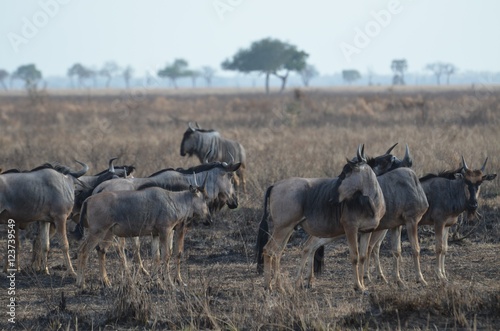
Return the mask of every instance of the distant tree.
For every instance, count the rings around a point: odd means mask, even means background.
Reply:
[[[304,86],[308,87],[311,80],[319,75],[319,73],[315,67],[314,65],[306,64],[306,65],[299,73],[301,77]]]
[[[108,88],[110,85],[112,78],[120,72],[120,68],[116,62],[112,61],[107,61],[99,71],[98,74],[106,78],[106,87]]]
[[[5,84],[5,80],[9,75],[9,74],[6,70],[2,69],[0,69],[0,82],[5,90],[7,90],[8,89],[6,83]]]
[[[408,67],[406,59],[394,59],[391,64],[391,69],[394,73],[393,80],[393,85],[405,85],[404,74]]]
[[[445,73],[445,66],[447,65],[441,62],[434,62],[436,63],[431,63],[426,65],[425,69],[431,71],[432,71],[436,78],[436,81],[437,85],[440,85],[440,80],[441,76]]]
[[[176,81],[179,78],[189,76],[188,63],[185,59],[175,59],[172,65],[168,65],[163,69],[158,71],[157,75],[162,78],[168,78],[171,82],[174,87],[178,88]]]
[[[368,67],[367,71],[368,85],[371,86],[373,85],[373,78],[374,74],[375,74],[373,69],[372,67]]]
[[[276,39],[267,38],[252,43],[248,49],[241,49],[230,59],[226,59],[220,66],[225,70],[231,70],[238,71],[243,73],[258,72],[265,75],[265,88],[267,93],[269,93],[269,80],[271,75],[274,75],[282,80],[281,91],[285,88],[289,72],[292,71],[300,72],[306,65],[306,61],[308,54],[303,51],[299,51],[295,46]]]
[[[131,79],[133,75],[134,70],[130,65],[126,67],[125,68],[122,73],[125,83],[127,90],[130,86],[130,79]]]
[[[361,75],[358,70],[354,70],[350,69],[352,70],[343,70],[342,73],[343,80],[347,82],[349,84],[353,84],[351,83],[361,78]]]
[[[216,70],[213,68],[209,66],[203,66],[201,69],[201,75],[204,79],[207,86],[211,86],[212,82],[212,79],[215,74]]]
[[[192,87],[196,87],[196,80],[201,76],[201,72],[197,70],[186,70],[186,76],[191,78],[192,83]]]
[[[96,75],[95,71],[88,68],[79,63],[75,63],[73,66],[68,69],[67,75],[72,79],[73,77],[77,77],[78,81],[78,87],[83,87],[84,85],[84,81],[87,79],[95,79]],[[94,84],[95,86],[95,81]]]
[[[447,85],[451,84],[450,83],[450,76],[455,73],[459,69],[456,66],[450,63],[447,63],[445,69],[445,73],[447,77]]]
[[[14,79],[19,79],[25,82],[25,87],[28,91],[34,89],[36,90],[38,83],[42,77],[42,73],[38,70],[34,64],[30,64],[26,65],[23,65],[17,68],[15,72],[13,72],[11,77]]]

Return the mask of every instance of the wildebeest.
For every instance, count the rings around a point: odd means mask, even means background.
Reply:
[[[76,161],[83,166],[82,170],[75,172],[64,166],[47,164],[35,168],[28,172],[20,172],[16,170],[11,170],[0,174],[0,223],[7,223],[10,218],[15,221],[15,251],[16,269],[20,271],[19,258],[19,229],[23,229],[29,222],[43,222],[44,230],[39,233],[44,236],[40,240],[42,249],[47,250],[47,252],[40,252],[41,259],[41,270],[48,273],[47,256],[49,244],[48,230],[50,223],[54,223],[62,245],[64,261],[69,274],[75,275],[69,256],[69,247],[66,232],[66,221],[73,207],[74,199],[74,187],[78,182],[77,178],[83,175],[88,170],[88,166],[83,163]],[[7,258],[3,270],[7,270]]]
[[[208,203],[211,217],[226,204],[231,209],[238,208],[238,198],[233,185],[233,173],[238,170],[241,164],[230,164],[218,162],[212,162],[212,163],[200,165],[186,169],[163,169],[145,178],[116,179],[112,181],[105,182],[94,189],[94,194],[106,191],[114,191],[135,190],[146,185],[155,184],[160,185],[165,188],[172,190],[184,189],[190,185],[196,185],[200,182],[205,182],[204,186],[208,197]],[[135,246],[134,259],[141,270],[145,273],[147,273],[143,266],[139,248],[140,243],[137,237],[135,240]],[[183,240],[186,228],[183,222],[176,230],[176,234],[179,238],[178,242],[180,246],[180,250],[179,254],[182,254],[183,248]],[[152,249],[156,260],[158,249],[158,237],[153,237]],[[124,257],[124,241],[120,240],[120,245],[121,256]],[[125,258],[122,262],[126,263]]]
[[[240,167],[236,173],[238,177],[236,184],[239,188],[240,182],[244,192],[246,192],[246,179],[244,174],[246,166],[246,155],[245,150],[242,145],[238,142],[231,140],[222,137],[219,132],[212,130],[201,129],[196,122],[196,128],[190,122],[186,131],[183,136],[180,148],[180,156],[188,156],[196,155],[201,163],[219,162],[234,163],[241,163]]]
[[[389,228],[394,238],[400,238],[401,226],[406,225],[411,246],[413,256],[417,282],[426,283],[421,272],[419,259],[420,255],[420,249],[417,230],[418,225],[422,217],[427,210],[429,206],[423,189],[415,173],[410,168],[399,168],[376,177],[382,190],[386,207],[386,211],[375,231],[372,234],[368,248],[364,269],[368,272],[369,259],[371,251],[380,236],[384,236]],[[318,247],[333,241],[337,238],[320,238],[310,237],[305,245],[302,266],[303,267],[312,265],[313,255]],[[399,268],[399,263],[401,256],[400,240],[392,239],[392,250],[396,265],[395,272],[395,278],[399,285],[405,285],[400,277]],[[312,280],[312,267],[306,268],[306,278],[309,285]],[[304,270],[299,270],[298,279],[301,275]]]
[[[486,158],[481,168],[475,170],[469,169],[463,157],[462,158],[462,165],[458,170],[444,172],[437,174],[428,174],[420,179],[429,203],[429,208],[422,218],[421,225],[434,225],[436,241],[436,255],[437,259],[436,272],[438,279],[447,280],[445,269],[445,257],[448,246],[448,233],[451,226],[457,223],[458,217],[462,212],[467,211],[470,216],[474,215],[478,207],[478,200],[480,189],[480,185],[485,181],[490,181],[496,178],[497,174],[484,174],[488,158]]]
[[[354,271],[354,284],[357,289],[364,290],[362,275],[363,259],[371,232],[378,226],[380,220],[385,212],[385,204],[381,189],[371,168],[367,165],[363,150],[358,145],[357,156],[345,165],[340,175],[336,178],[291,178],[279,181],[267,189],[264,200],[264,214],[260,224],[257,241],[259,260],[263,257],[265,287],[270,289],[274,277],[278,287],[281,287],[279,273],[281,255],[290,236],[296,226],[300,225],[309,235],[319,237],[335,237],[345,233],[349,246],[350,256]],[[267,210],[269,200],[270,219],[273,229],[268,237]],[[361,240],[358,254],[358,232],[368,233]]]
[[[149,235],[159,235],[162,248],[162,255],[169,280],[172,284],[169,272],[169,262],[171,255],[171,233],[176,225],[196,216],[202,219],[209,217],[208,207],[206,203],[207,196],[204,188],[191,186],[189,190],[177,192],[168,191],[159,187],[150,187],[136,191],[103,192],[92,196],[85,201],[81,213],[81,220],[89,229],[88,234],[78,251],[78,272],[77,285],[84,287],[84,274],[89,252],[99,243],[99,248],[98,252],[102,281],[106,287],[110,285],[105,266],[105,256],[106,250],[112,242],[113,236],[126,237],[133,237]]]

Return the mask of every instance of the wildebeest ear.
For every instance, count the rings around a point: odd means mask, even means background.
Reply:
[[[454,175],[456,179],[462,179],[463,178],[463,174],[461,173],[455,173]]]
[[[484,180],[489,181],[490,181],[496,178],[497,176],[497,174],[488,174],[482,177],[483,182]]]
[[[226,167],[227,171],[231,171],[232,172],[236,171],[240,168],[241,164],[241,162],[234,164],[230,164]]]
[[[191,185],[190,184],[189,189],[191,193],[196,193],[198,190],[199,189],[195,186]]]

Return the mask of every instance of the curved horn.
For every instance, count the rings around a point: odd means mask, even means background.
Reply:
[[[484,172],[485,171],[485,167],[487,163],[488,159],[488,157],[486,157],[486,158],[483,165],[480,170],[482,171],[480,172]]]
[[[197,129],[201,129],[201,127],[197,124],[199,123],[195,122],[196,126]]]
[[[69,174],[74,177],[77,178],[81,177],[82,176],[89,170],[89,166],[86,164],[77,160],[74,161],[76,162],[82,166],[84,167],[80,171],[74,172],[70,172]]]
[[[360,145],[362,144],[358,145],[357,152],[357,160],[358,162],[362,162],[362,160],[363,160],[361,147],[362,145]],[[363,145],[363,149],[364,149],[364,145]]]
[[[196,127],[195,129],[192,125],[192,122],[188,122],[188,126],[189,128],[192,132],[196,131]]]
[[[406,144],[405,153],[403,160],[403,164],[406,166],[411,167],[412,163],[411,157],[408,144]]]
[[[113,157],[115,158],[111,158],[109,161],[109,165],[108,172],[113,173],[114,175],[115,171],[113,163],[114,160],[118,159],[118,157]]]
[[[398,143],[396,143],[391,147],[389,148],[385,154],[390,154],[392,150],[393,150],[396,145],[398,145]]]
[[[468,166],[467,165],[463,156],[462,154],[462,165],[464,170],[469,170]]]
[[[235,159],[233,155],[229,152],[228,153],[230,156],[232,160],[231,163],[234,164],[235,163]]]

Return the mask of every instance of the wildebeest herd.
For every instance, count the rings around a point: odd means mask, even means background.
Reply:
[[[48,273],[47,259],[51,229],[55,228],[60,238],[66,268],[69,275],[77,277],[77,285],[85,287],[85,268],[90,250],[97,248],[102,284],[110,285],[105,266],[106,251],[112,244],[115,236],[121,238],[117,250],[125,269],[128,265],[124,249],[124,238],[135,238],[134,258],[138,268],[147,274],[140,256],[139,237],[152,236],[152,252],[155,266],[159,266],[161,257],[169,284],[183,284],[180,263],[184,247],[184,237],[190,223],[199,221],[210,224],[218,211],[225,205],[232,209],[238,208],[238,192],[245,192],[246,154],[241,144],[224,138],[215,130],[206,130],[189,123],[180,146],[180,156],[196,155],[202,164],[188,169],[169,168],[158,171],[145,178],[133,178],[134,166],[113,166],[114,158],[110,160],[108,169],[93,176],[84,176],[89,167],[80,161],[83,170],[73,171],[65,166],[47,163],[30,171],[8,170],[0,174],[0,223],[7,223],[11,219],[15,221],[15,269],[20,270],[19,257],[19,230],[32,222],[38,222],[40,227],[33,251],[33,265],[36,270]],[[465,211],[472,215],[478,208],[477,200],[482,182],[493,180],[497,174],[485,174],[487,158],[480,169],[470,169],[463,158],[461,166],[456,170],[427,175],[419,179],[411,168],[413,164],[408,145],[402,160],[392,154],[393,146],[385,153],[375,158],[366,158],[364,145],[359,145],[354,158],[348,160],[337,178],[289,178],[276,182],[267,189],[264,197],[263,216],[258,229],[256,249],[258,271],[264,273],[264,286],[271,290],[274,282],[280,289],[280,259],[290,235],[300,226],[310,236],[304,246],[296,284],[301,287],[304,277],[310,285],[314,274],[322,269],[323,246],[337,238],[346,235],[354,274],[354,287],[360,290],[365,290],[363,276],[368,269],[369,257],[373,252],[381,277],[385,280],[379,261],[380,244],[390,229],[392,238],[392,250],[396,265],[395,278],[399,284],[403,284],[398,272],[401,255],[401,227],[406,225],[412,249],[417,281],[426,284],[419,263],[420,250],[417,232],[418,225],[434,225],[436,237],[436,274],[439,279],[446,279],[444,264],[447,249],[448,229],[458,221],[458,216]],[[69,255],[69,246],[66,234],[66,223],[69,218],[79,223],[76,232],[84,237],[78,252],[78,276],[74,271]],[[176,258],[176,271],[174,281],[170,275],[169,266],[171,255]],[[4,263],[5,272],[11,258],[6,256]]]

